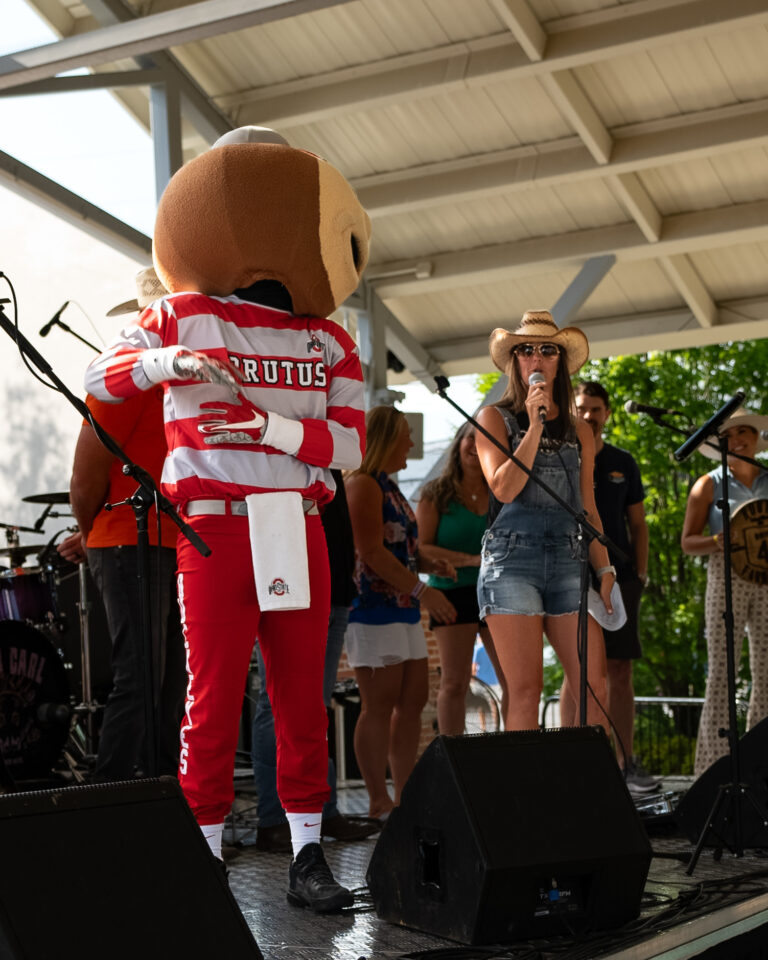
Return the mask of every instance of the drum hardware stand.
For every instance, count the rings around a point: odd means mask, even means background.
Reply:
[[[16,344],[24,360],[29,359],[57,391],[61,393],[90,424],[103,445],[123,463],[123,472],[133,478],[140,487],[130,499],[137,520],[137,555],[140,573],[139,577],[140,611],[143,640],[141,652],[145,679],[144,692],[147,753],[147,774],[157,776],[157,744],[158,726],[156,720],[157,705],[154,694],[152,645],[149,586],[149,550],[147,517],[150,507],[154,505],[168,515],[194,547],[204,556],[209,556],[211,551],[198,534],[184,521],[171,504],[158,490],[151,477],[127,456],[120,446],[101,426],[85,403],[71,392],[54,372],[50,365],[7,316],[0,299],[0,326]]]
[[[567,512],[572,516],[576,524],[581,572],[580,588],[581,592],[580,598],[577,633],[577,648],[579,652],[580,671],[579,684],[579,726],[587,726],[588,629],[587,612],[587,598],[589,582],[589,569],[588,546],[594,538],[622,560],[629,560],[626,554],[603,533],[597,530],[586,518],[584,511],[578,511],[564,500],[508,449],[479,424],[476,420],[444,393],[450,384],[446,376],[434,376],[438,395],[453,407],[523,472]]]
[[[734,623],[732,601],[732,563],[730,533],[730,512],[728,486],[728,438],[718,436],[719,427],[743,404],[746,395],[739,390],[719,410],[673,454],[678,463],[684,460],[709,438],[715,436],[719,447],[722,472],[722,499],[720,503],[723,521],[724,582],[725,608],[723,612],[727,674],[728,728],[720,731],[720,735],[727,738],[730,764],[730,782],[719,786],[716,797],[686,869],[688,876],[693,873],[710,832],[717,838],[713,859],[720,860],[725,845],[737,857],[744,857],[742,805],[749,802],[763,822],[767,815],[753,795],[751,786],[741,780],[736,707],[736,684]],[[728,844],[717,828],[723,828],[733,823],[734,836],[733,845]]]

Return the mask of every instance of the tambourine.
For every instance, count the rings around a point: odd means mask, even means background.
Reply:
[[[731,549],[732,569],[740,577],[748,582],[764,585],[768,584],[768,499],[751,499],[739,505],[731,517]]]

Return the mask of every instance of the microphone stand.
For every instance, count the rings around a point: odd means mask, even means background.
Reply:
[[[580,600],[577,624],[577,649],[579,653],[580,668],[579,687],[579,726],[587,726],[587,674],[588,660],[587,599],[589,580],[588,548],[591,541],[595,539],[622,559],[627,560],[626,554],[603,533],[597,530],[587,519],[584,511],[578,511],[562,498],[529,468],[472,417],[452,400],[445,392],[449,385],[448,377],[440,376],[434,377],[439,396],[446,401],[491,442],[510,460],[542,489],[550,495],[575,521],[579,546],[580,576]]]
[[[128,500],[134,511],[137,527],[137,556],[139,596],[139,614],[142,631],[142,648],[147,755],[147,771],[151,777],[157,775],[158,734],[157,713],[152,651],[151,612],[149,585],[149,549],[147,516],[153,504],[171,518],[183,534],[203,556],[210,556],[211,550],[198,535],[180,516],[169,501],[160,493],[150,475],[128,457],[118,443],[103,429],[84,402],[73,394],[53,371],[50,365],[8,318],[0,300],[0,326],[17,345],[19,349],[91,425],[102,444],[123,463],[123,472],[133,478],[139,486],[135,493]]]
[[[716,797],[686,869],[688,875],[692,875],[710,831],[717,839],[713,859],[720,860],[724,845],[737,857],[744,856],[742,805],[745,801],[750,803],[756,812],[761,824],[765,822],[765,813],[753,795],[751,786],[741,780],[736,707],[736,683],[734,629],[732,598],[732,559],[730,535],[730,516],[728,466],[728,439],[718,436],[722,477],[722,498],[720,502],[723,520],[724,581],[725,608],[723,614],[726,645],[728,728],[719,735],[727,737],[730,766],[730,782],[719,785]],[[681,446],[674,454],[675,460],[682,461],[711,435],[717,436],[717,428],[728,418],[719,415],[727,409],[740,406],[744,396],[740,391]],[[733,822],[733,844],[728,844],[723,833],[718,833],[718,826],[723,829]],[[763,469],[764,465],[748,457],[738,457]]]
[[[66,332],[70,334],[92,349],[97,353],[101,353],[101,349],[93,344],[70,328],[68,325],[59,319],[56,319],[55,325],[59,326]]]

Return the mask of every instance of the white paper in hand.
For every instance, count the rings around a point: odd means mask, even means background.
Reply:
[[[609,614],[598,592],[590,587],[588,593],[588,611],[603,629],[615,631],[621,628],[626,623],[627,617],[626,612],[618,583],[614,582],[610,595],[614,613]]]

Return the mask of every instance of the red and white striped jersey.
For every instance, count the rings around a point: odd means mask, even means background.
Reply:
[[[230,443],[231,435],[207,435],[198,431],[199,422],[211,418],[211,411],[201,411],[200,403],[232,402],[232,394],[224,387],[192,380],[165,383],[164,416],[168,453],[162,473],[162,491],[174,504],[202,498],[242,499],[250,493],[293,489],[321,503],[331,500],[335,487],[330,468],[353,469],[361,463],[365,442],[362,372],[355,343],[339,325],[324,318],[300,317],[233,297],[210,297],[197,293],[173,293],[154,302],[95,359],[86,372],[85,389],[100,400],[118,402],[152,386],[142,367],[143,350],[179,345],[235,365],[244,380],[242,392],[255,406],[301,423],[301,443],[295,457],[243,437]]]

